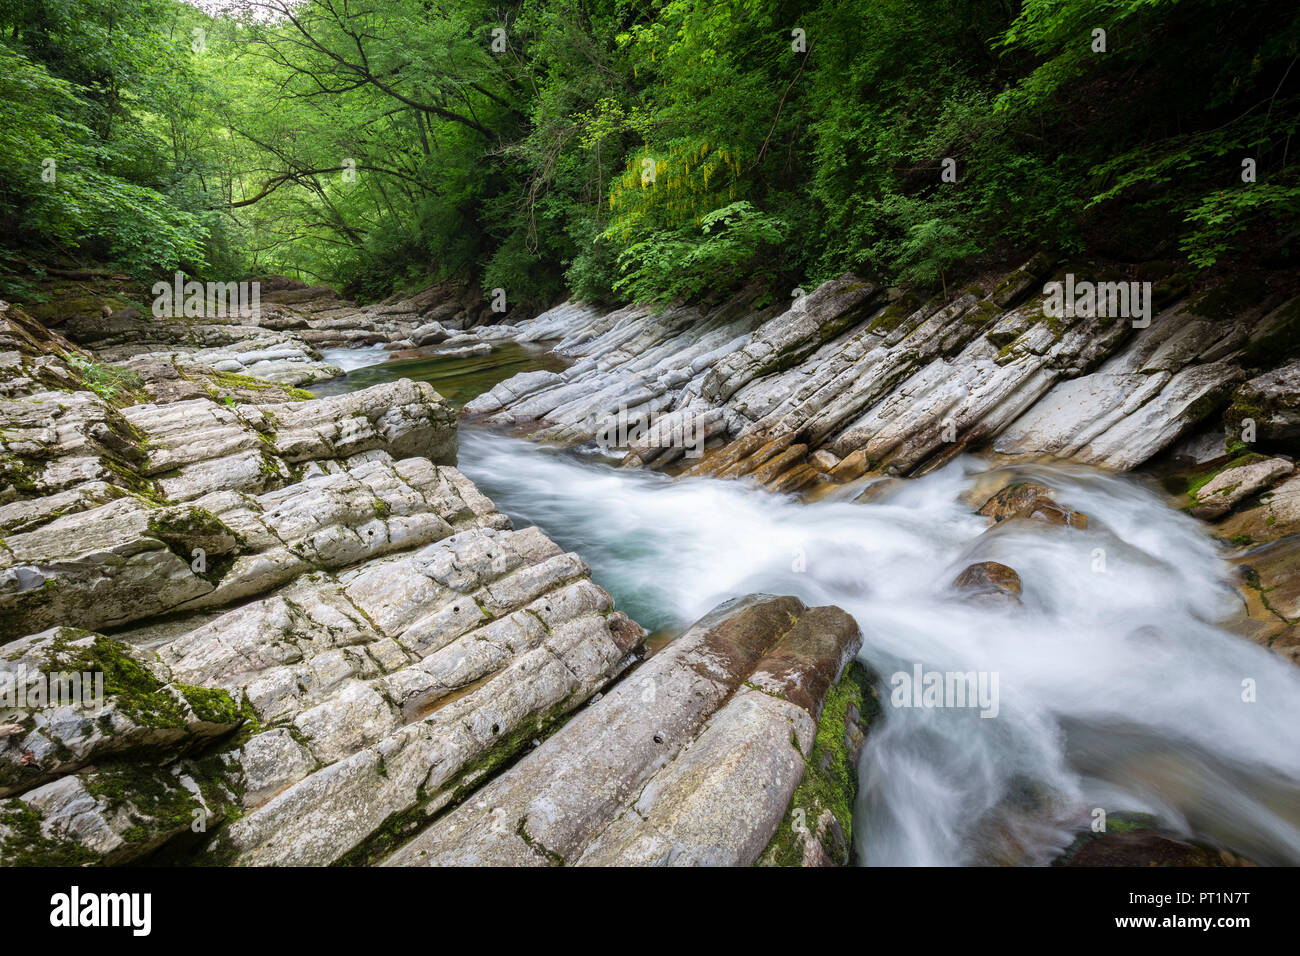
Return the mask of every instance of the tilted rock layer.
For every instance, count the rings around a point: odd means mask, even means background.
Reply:
[[[813,830],[791,824],[791,796],[832,757],[848,767],[863,737],[866,683],[859,674],[852,703],[838,689],[861,640],[853,620],[835,608],[808,609],[793,598],[750,597],[721,609],[618,684],[639,658],[646,632],[618,611],[581,560],[532,527],[518,530],[455,468],[456,415],[429,385],[404,380],[315,401],[235,402],[175,386],[211,372],[202,355],[164,380],[175,400],[135,402],[155,390],[103,388],[104,368],[15,309],[0,309],[0,646],[0,753],[0,864],[121,864],[139,861],[268,865],[439,861],[633,863],[753,863],[784,832],[768,863],[846,863],[854,781],[841,773],[834,808],[809,797]],[[523,823],[503,846],[461,821],[506,791]],[[834,754],[809,767],[815,741],[830,741]],[[817,726],[835,689],[832,733]]]
[[[951,301],[913,302],[849,275],[826,283],[788,308],[749,309],[742,298],[712,309],[678,305],[661,312],[638,305],[607,311],[571,302],[514,326],[483,326],[469,333],[481,340],[553,341],[556,351],[577,360],[563,372],[530,372],[509,379],[467,405],[466,412],[563,442],[602,441],[622,415],[653,423],[617,448],[630,464],[689,467],[693,473],[749,478],[780,492],[851,480],[869,471],[908,474],[932,467],[965,450],[988,449],[1007,456],[1057,457],[1126,471],[1147,461],[1209,420],[1237,396],[1236,417],[1257,408],[1262,438],[1290,441],[1296,395],[1291,367],[1248,380],[1248,369],[1284,359],[1282,345],[1300,332],[1300,300],[1276,293],[1242,307],[1227,320],[1216,313],[1218,299],[1201,296],[1174,302],[1145,322],[1124,317],[1047,315],[1039,288],[1047,276],[1047,263],[1036,259],[1013,273],[988,294],[976,287]]]
[[[207,397],[123,407],[87,387],[75,348],[7,306],[0,317],[4,486],[0,494],[0,640],[8,642],[0,680],[33,691],[49,673],[101,674],[103,699],[11,708],[0,715],[0,862],[127,862],[189,843],[184,857],[240,863],[329,863],[350,857],[439,811],[626,669],[644,635],[591,580],[586,565],[534,529],[516,531],[455,467],[455,414],[428,384],[401,381],[318,401],[224,405]]]
[[[756,862],[776,831],[804,774],[824,699],[862,643],[855,621],[837,607],[807,609],[793,597],[752,596],[719,607],[508,771],[393,855],[387,865],[749,865]],[[836,821],[847,832],[850,820]]]

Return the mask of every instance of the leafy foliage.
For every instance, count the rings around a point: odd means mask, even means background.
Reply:
[[[130,369],[112,365],[107,365],[73,355],[68,358],[68,364],[79,374],[85,386],[111,404],[124,406],[136,403],[143,393],[144,379],[140,374]]]
[[[572,294],[596,301],[696,298],[760,280],[781,296],[852,268],[929,288],[945,288],[960,271],[1037,248],[1123,259],[1181,256],[1202,269],[1270,250],[1288,252],[1300,203],[1300,147],[1290,149],[1300,118],[1300,9],[1282,0],[1013,0],[1003,5],[970,0],[462,0],[265,0],[191,6],[178,0],[0,0],[0,219],[8,248],[109,260],[141,276],[181,268],[220,279],[281,272],[334,284],[366,300],[451,276],[532,304]],[[0,274],[8,290],[23,286],[7,267]]]
[[[614,285],[614,289],[634,300],[653,302],[697,298],[712,290],[727,289],[737,284],[737,277],[748,277],[762,250],[775,248],[785,237],[783,223],[754,209],[748,202],[738,201],[701,216],[698,235],[683,231],[659,231],[627,247],[619,256],[619,266],[624,275]]]

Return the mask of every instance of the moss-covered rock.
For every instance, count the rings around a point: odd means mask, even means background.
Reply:
[[[868,730],[881,711],[876,694],[874,675],[862,664],[854,660],[825,698],[812,750],[806,762],[804,774],[777,831],[759,860],[758,865],[793,866],[846,865],[853,858],[852,815],[858,792],[857,764]]]

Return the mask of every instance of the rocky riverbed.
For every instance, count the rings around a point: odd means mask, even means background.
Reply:
[[[610,829],[600,861],[754,862],[774,836],[811,752],[823,701],[853,657],[860,638],[853,620],[833,609],[808,609],[792,598],[753,598],[719,611],[643,670],[640,690],[624,683],[600,702],[588,704],[642,656],[645,631],[617,610],[577,554],[566,553],[535,528],[516,529],[456,468],[456,413],[429,385],[404,380],[320,400],[244,402],[202,393],[225,382],[200,349],[157,375],[159,358],[135,362],[113,391],[87,383],[87,356],[15,308],[5,307],[3,427],[6,481],[0,587],[4,673],[31,692],[48,673],[104,673],[105,700],[93,710],[76,703],[6,709],[0,762],[0,859],[7,863],[221,862],[239,864],[378,862],[433,820],[452,821],[484,783],[527,751],[531,761],[571,763],[566,808],[550,821],[583,831],[581,842],[563,841],[529,816],[526,791],[508,811],[507,830],[524,848],[518,862],[577,862],[578,851]],[[719,775],[711,792],[691,791],[659,805],[650,846],[614,824],[646,782],[677,780],[706,751],[766,760],[774,774]],[[808,851],[847,860],[849,820],[813,829]],[[606,767],[595,805],[585,803],[605,753],[623,753],[629,764]],[[837,708],[842,736],[857,727],[865,682],[858,681],[852,718]],[[533,787],[558,783],[521,762],[513,772]],[[709,821],[732,821],[722,842],[701,827]],[[390,861],[428,862],[429,851],[409,850]],[[142,401],[167,388],[171,402]]]
[[[790,306],[756,307],[744,297],[710,307],[598,309],[575,303],[508,321],[444,287],[362,309],[322,289],[271,281],[260,314],[155,321],[121,300],[66,300],[39,319],[11,305],[0,312],[0,671],[22,682],[56,671],[104,673],[105,706],[11,707],[0,714],[0,862],[13,863],[455,864],[839,864],[861,855],[854,833],[861,755],[881,714],[881,677],[857,662],[863,631],[845,611],[789,596],[735,593],[664,646],[618,609],[582,559],[536,527],[516,526],[457,468],[458,411],[427,383],[400,378],[357,390],[302,391],[345,371],[326,357],[375,350],[470,359],[506,347],[544,345],[564,362],[511,376],[467,403],[463,415],[555,444],[595,445],[632,466],[735,479],[812,498],[884,502],[905,483],[975,450],[1008,465],[962,491],[964,512],[994,534],[1005,525],[1084,534],[1090,517],[1014,464],[1045,459],[1149,473],[1174,505],[1210,522],[1240,568],[1240,598],[1219,623],[1284,657],[1298,657],[1300,484],[1291,456],[1300,437],[1300,371],[1283,359],[1300,323],[1300,298],[1267,291],[1222,317],[1222,297],[1169,297],[1147,329],[1098,319],[1045,321],[1036,293],[1048,270],[1038,260],[945,302],[918,302],[847,275]],[[1002,612],[1022,606],[1024,569],[971,548],[945,599]],[[1137,861],[1179,836],[1147,824],[1114,853]],[[650,424],[622,443],[604,441],[629,414]]]

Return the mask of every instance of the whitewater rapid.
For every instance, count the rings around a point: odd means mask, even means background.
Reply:
[[[1261,863],[1300,863],[1300,669],[1215,626],[1240,600],[1230,583],[1228,566],[1196,521],[1169,508],[1134,478],[1059,467],[1019,467],[1018,475],[1050,486],[1054,499],[1091,517],[1086,530],[1020,520],[993,529],[960,498],[988,467],[970,457],[903,485],[879,503],[829,501],[807,504],[716,479],[671,479],[648,471],[621,469],[517,439],[464,428],[459,467],[519,525],[535,524],[564,547],[579,552],[622,609],[652,631],[684,627],[725,599],[752,592],[795,594],[809,604],[837,604],[855,616],[865,637],[860,659],[879,675],[883,716],[872,728],[860,767],[861,788],[853,832],[861,860],[869,865],[1043,864],[1054,857],[1102,811],[1150,812],[1174,830],[1231,848]],[[999,704],[995,718],[972,708],[892,707],[891,676],[919,665],[926,670],[996,674]],[[1014,567],[1023,581],[1022,607],[976,604],[956,598],[949,585],[963,568],[986,559]]]

